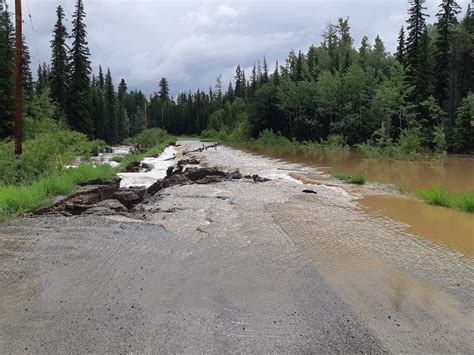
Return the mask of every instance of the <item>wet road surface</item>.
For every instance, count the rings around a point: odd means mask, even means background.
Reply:
[[[0,353],[145,353],[168,352],[216,353],[231,352],[442,352],[471,353],[473,324],[473,260],[440,246],[414,237],[393,221],[368,214],[356,201],[372,187],[349,187],[330,180],[313,169],[251,155],[225,147],[202,152],[203,164],[240,169],[243,174],[254,173],[271,178],[270,182],[258,184],[243,180],[206,185],[193,185],[169,188],[152,198],[135,217],[72,217],[46,216],[22,219],[0,228]],[[308,186],[291,177],[289,173],[317,176],[323,184],[310,186],[317,194],[302,194]],[[198,141],[181,142],[187,151],[203,145]]]

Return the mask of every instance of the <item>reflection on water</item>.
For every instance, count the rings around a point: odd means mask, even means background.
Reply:
[[[427,204],[423,202],[411,199],[405,198],[386,196],[369,196],[359,201],[367,210],[373,213],[381,213],[391,218],[402,222],[408,225],[408,230],[410,233],[424,237],[454,249],[470,257],[474,257],[474,219],[472,214],[455,210]]]
[[[339,170],[352,175],[356,174],[365,176],[369,181],[388,184],[394,184],[413,192],[434,186],[439,186],[452,193],[457,193],[474,190],[474,158],[451,156],[442,161],[397,161],[362,159],[359,153],[341,149],[314,149],[310,150],[282,147],[270,147],[250,146],[247,150],[291,162],[305,164],[325,170]]]

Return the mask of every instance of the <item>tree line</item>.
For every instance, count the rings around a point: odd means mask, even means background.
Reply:
[[[167,79],[162,77],[157,91],[148,97],[140,90],[129,91],[123,78],[115,89],[110,69],[92,74],[83,1],[77,0],[70,34],[64,23],[65,16],[61,5],[57,9],[57,18],[51,42],[52,56],[50,63],[39,65],[37,81],[33,83],[29,66],[30,58],[26,43],[23,56],[24,82],[27,115],[35,117],[35,111],[52,104],[53,119],[64,120],[73,129],[115,145],[149,127],[159,127],[175,134],[209,134],[223,132],[236,141],[259,136],[262,131],[271,130],[298,141],[325,141],[338,138],[350,145],[365,143],[389,145],[408,133],[417,135],[425,147],[433,150],[446,149],[455,152],[474,152],[474,116],[474,10],[469,6],[464,15],[455,0],[442,0],[434,23],[428,24],[424,0],[409,0],[407,24],[400,29],[397,52],[392,55],[388,53],[381,38],[377,36],[372,44],[366,36],[357,46],[351,36],[349,18],[339,18],[335,24],[329,23],[324,31],[322,43],[305,51],[291,51],[284,63],[269,68],[266,58],[256,63],[247,75],[242,65],[237,65],[234,79],[225,88],[219,76],[214,87],[204,90],[182,92],[175,98],[171,97]],[[14,47],[13,28],[9,14],[5,12],[0,15],[0,139],[12,134],[14,106]]]
[[[423,0],[409,0],[407,25],[402,27],[399,34],[397,52],[392,55],[388,53],[381,38],[377,36],[373,44],[364,36],[357,49],[350,32],[349,18],[339,18],[336,24],[328,24],[320,46],[312,46],[306,51],[291,51],[283,65],[277,64],[270,72],[265,57],[262,64],[255,63],[248,78],[242,66],[237,66],[234,81],[225,89],[219,76],[215,86],[207,91],[183,92],[165,109],[164,119],[153,123],[176,134],[210,134],[224,131],[231,139],[242,140],[257,136],[266,129],[299,141],[325,141],[336,138],[350,145],[365,143],[389,145],[398,141],[402,135],[412,134],[427,148],[435,151],[474,152],[474,13],[470,5],[460,21],[461,9],[455,0],[442,0],[434,23],[428,24]]]

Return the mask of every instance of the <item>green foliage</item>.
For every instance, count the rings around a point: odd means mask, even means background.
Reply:
[[[62,6],[59,5],[56,10],[57,20],[53,31],[54,35],[51,45],[52,52],[51,65],[51,97],[64,108],[66,103],[68,71],[68,64],[67,44],[66,42],[69,36],[66,28],[64,24],[64,12]]]
[[[153,147],[166,141],[167,143],[171,137],[168,133],[163,130],[159,128],[154,128],[152,129],[144,130],[139,134],[126,140],[126,143],[134,145],[135,149],[140,152],[143,152]]]
[[[437,126],[434,131],[433,136],[434,153],[439,156],[443,156],[446,155],[446,147],[447,149],[446,137],[445,132],[443,127],[439,126]]]
[[[417,194],[421,199],[430,204],[441,206],[445,207],[454,208],[467,212],[474,212],[474,191],[468,192],[462,194],[456,195],[451,194],[441,188],[437,187],[432,187],[432,188],[421,191]]]
[[[71,62],[69,68],[69,80],[66,110],[70,127],[80,132],[87,134],[92,135],[94,131],[94,123],[91,116],[90,92],[90,78],[91,70],[89,58],[90,52],[87,46],[87,33],[84,21],[86,15],[84,8],[83,0],[77,0],[76,7],[72,20],[73,28],[71,36],[73,41],[70,49],[69,56]]]
[[[276,146],[276,145],[280,146],[291,145],[291,141],[281,135],[270,130],[263,130],[260,135],[256,141],[256,143],[265,146]]]
[[[4,138],[12,134],[13,124],[14,102],[14,82],[15,78],[14,74],[15,64],[14,37],[14,31],[9,12],[8,11],[0,12],[0,139]]]
[[[363,185],[366,183],[366,179],[362,176],[358,175],[354,176],[349,175],[339,172],[331,172],[330,174],[337,179],[352,184],[359,185]]]
[[[8,216],[21,214],[35,210],[48,204],[51,197],[58,195],[62,195],[67,194],[74,190],[79,183],[85,182],[91,180],[109,178],[115,174],[115,170],[110,165],[101,165],[96,167],[89,165],[82,165],[77,168],[72,169],[68,169],[61,173],[43,177],[36,181],[29,184],[19,186],[17,185],[0,185],[0,219]]]
[[[415,128],[409,129],[403,131],[400,137],[397,148],[397,154],[401,157],[407,157],[407,159],[412,160],[419,158],[420,154],[423,152],[423,148],[421,132],[420,128]]]
[[[332,134],[328,136],[326,141],[323,142],[323,144],[333,147],[342,148],[347,146],[346,140],[344,136],[342,135]]]
[[[457,112],[456,119],[455,130],[454,134],[456,139],[454,145],[456,151],[461,152],[474,152],[474,93],[470,93],[462,102]]]
[[[0,141],[0,171],[2,171],[2,175],[0,175],[0,184],[22,184],[29,183],[45,176],[59,173],[63,170],[65,165],[73,161],[79,157],[87,158],[100,152],[105,149],[105,144],[101,141],[89,141],[87,137],[83,134],[65,129],[58,124],[50,120],[43,121],[30,121],[34,123],[27,130],[30,139],[24,142],[24,154],[17,159],[14,154],[14,145],[12,141]]]

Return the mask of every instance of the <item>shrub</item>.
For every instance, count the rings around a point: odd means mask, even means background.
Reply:
[[[349,175],[339,172],[331,172],[330,174],[337,179],[344,181],[351,184],[362,185],[366,184],[366,179],[362,176],[358,175],[354,176]]]
[[[166,131],[158,128],[148,129],[143,131],[137,135],[133,137],[129,138],[125,141],[127,144],[131,144],[135,146],[136,150],[143,152],[152,147],[156,145],[161,143],[169,137]]]
[[[341,135],[337,135],[334,134],[327,136],[327,140],[323,143],[325,144],[334,147],[344,147],[347,145],[345,137]]]
[[[277,134],[272,131],[267,129],[261,132],[259,137],[256,141],[257,144],[266,145],[270,146],[275,145],[283,146],[292,144],[291,141],[284,137],[279,133],[277,133]]]

